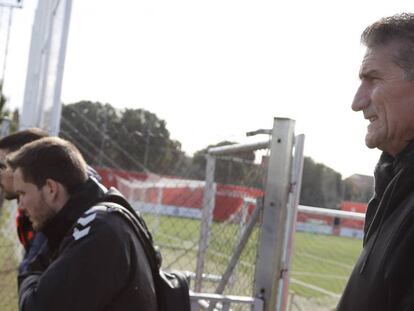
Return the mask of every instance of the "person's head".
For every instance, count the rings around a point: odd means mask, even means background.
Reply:
[[[11,170],[7,168],[5,161],[6,156],[11,152],[13,152],[19,149],[24,145],[31,142],[48,136],[47,132],[41,129],[37,128],[30,128],[25,130],[19,131],[4,137],[0,141],[0,168],[1,172],[0,177],[0,187],[3,189],[4,197],[9,200],[17,198],[17,194],[15,192],[13,188],[13,174]]]
[[[32,223],[35,230],[40,230],[48,220],[54,216],[61,209],[77,187],[84,183],[87,179],[87,166],[82,156],[76,147],[71,143],[57,137],[47,137],[27,144],[15,152],[8,155],[6,159],[7,163],[13,171],[13,186],[19,198],[19,206],[28,216]]]
[[[361,36],[361,41],[366,47],[366,52],[359,72],[361,83],[353,99],[352,109],[356,111],[362,111],[364,116],[369,122],[365,142],[369,148],[377,148],[394,156],[404,149],[410,140],[414,139],[414,15],[405,13],[383,18],[366,28]]]

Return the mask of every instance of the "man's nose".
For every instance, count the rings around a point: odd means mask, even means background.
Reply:
[[[355,111],[360,111],[369,106],[370,102],[370,98],[368,90],[364,84],[365,83],[361,83],[354,97],[351,108]]]

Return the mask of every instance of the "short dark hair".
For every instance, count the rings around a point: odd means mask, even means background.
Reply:
[[[35,184],[39,189],[45,185],[47,179],[52,179],[60,183],[65,187],[69,194],[73,193],[74,189],[85,182],[87,179],[87,165],[79,150],[71,143],[63,139],[56,137],[46,137],[26,144],[18,150],[8,155],[6,159],[9,166],[14,170],[20,168],[25,182],[29,182]]]
[[[24,130],[13,133],[0,139],[0,149],[6,149],[10,151],[10,152],[15,151],[19,149],[26,144],[39,139],[50,136],[47,132],[39,128],[30,128],[25,130]]]
[[[370,48],[379,47],[394,43],[398,45],[393,61],[406,72],[406,78],[411,80],[414,79],[414,13],[403,13],[387,17],[381,19],[366,28],[361,35],[361,43]]]

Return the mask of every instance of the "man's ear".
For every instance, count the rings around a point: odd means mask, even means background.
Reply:
[[[46,202],[50,204],[56,201],[59,195],[60,190],[59,183],[56,181],[52,179],[46,179],[46,182],[44,186],[43,187],[43,192]]]
[[[42,189],[43,194],[45,202],[50,206],[54,207],[56,210],[60,210],[60,208],[62,208],[69,198],[69,196],[65,187],[60,183],[55,180],[51,179],[46,179],[46,182]]]

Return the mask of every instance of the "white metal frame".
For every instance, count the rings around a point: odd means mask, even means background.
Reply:
[[[291,258],[293,248],[296,225],[296,221],[301,190],[303,166],[304,155],[303,157],[304,149],[305,136],[302,134],[295,137],[294,148],[294,154],[292,166],[291,183],[290,196],[288,205],[286,226],[282,258],[282,267],[283,271],[279,286],[276,310],[286,310],[288,300],[290,276]]]
[[[41,0],[38,4],[33,25],[29,59],[27,73],[24,99],[20,122],[20,129],[24,129],[30,127],[39,127],[44,129],[53,135],[57,135],[60,127],[61,101],[61,91],[66,50],[70,19],[72,4],[72,0]],[[58,37],[54,37],[57,33]]]
[[[287,278],[284,272],[289,269],[283,261],[283,250],[286,233],[287,214],[289,197],[293,188],[291,183],[292,155],[294,144],[294,120],[282,118],[275,118],[273,127],[271,149],[266,187],[265,189],[264,208],[260,233],[260,238],[258,254],[256,265],[254,285],[254,297],[263,298],[265,311],[272,311],[276,310],[280,296],[279,288],[281,285],[281,279]]]
[[[285,305],[287,294],[289,278],[287,272],[290,265],[290,254],[289,250],[292,246],[292,240],[294,225],[299,199],[303,162],[303,154],[304,134],[294,138],[294,120],[283,118],[274,118],[271,140],[246,144],[239,144],[212,148],[208,149],[206,171],[206,184],[204,198],[203,214],[197,260],[195,284],[195,292],[201,292],[205,253],[208,246],[214,206],[215,189],[214,178],[215,156],[221,156],[243,151],[251,151],[270,147],[270,157],[268,167],[260,237],[258,255],[256,266],[253,297],[264,302],[263,310],[268,311],[281,310]],[[243,248],[243,244],[248,237],[244,234],[221,281],[216,291],[218,295],[222,294],[237,260],[239,254]],[[212,310],[216,302],[212,301],[208,310]],[[291,155],[295,149],[295,156]]]
[[[23,0],[19,1],[20,0],[0,0],[0,6],[8,7],[13,8],[22,8],[23,6]]]
[[[202,290],[202,276],[204,268],[205,257],[205,253],[209,243],[210,232],[213,216],[213,212],[215,204],[216,185],[214,182],[214,177],[216,156],[223,155],[227,155],[242,151],[252,151],[270,147],[269,146],[269,140],[266,141],[243,144],[238,144],[209,148],[206,157],[207,162],[206,169],[206,181],[203,202],[202,221],[201,226],[196,268],[195,291],[200,293]]]
[[[195,290],[197,292],[201,292],[202,286],[202,276],[204,268],[205,258],[205,253],[207,249],[209,241],[210,231],[212,221],[213,217],[213,212],[215,204],[216,185],[214,182],[215,158],[207,153],[206,160],[207,160],[206,171],[206,180],[203,199],[202,221],[201,223],[199,245],[198,249],[196,267]]]
[[[338,210],[331,209],[318,207],[307,206],[303,205],[299,205],[298,207],[298,211],[310,214],[318,215],[329,216],[347,219],[360,220],[365,220],[365,214],[363,213],[354,212]]]
[[[252,311],[263,311],[263,302],[261,299],[249,297],[242,296],[226,295],[213,294],[203,293],[198,293],[190,292],[191,310],[196,311],[200,310],[200,308],[204,309],[208,308],[209,304],[213,303],[215,305],[220,303],[221,307],[220,309],[216,308],[213,310],[229,311],[231,304],[241,304],[250,305]]]

